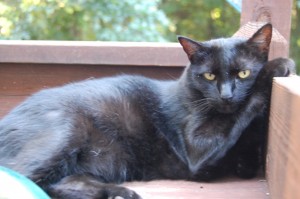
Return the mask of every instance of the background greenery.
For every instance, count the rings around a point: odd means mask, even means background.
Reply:
[[[0,3],[0,39],[66,40],[90,40],[113,41],[158,41],[163,42],[176,41],[176,35],[184,35],[199,40],[207,40],[213,38],[230,36],[238,29],[240,20],[240,14],[224,0],[201,1],[181,0],[146,0],[142,1],[138,0],[81,0],[2,0]],[[300,51],[300,0],[294,0],[292,27],[292,34],[290,46],[290,51],[291,57],[295,59],[300,70]]]

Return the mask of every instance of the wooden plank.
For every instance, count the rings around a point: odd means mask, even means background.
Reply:
[[[241,26],[242,26],[249,22],[271,22],[276,29],[280,32],[287,41],[291,40],[290,39],[291,22],[292,0],[243,0],[242,5],[241,22]]]
[[[271,106],[269,132],[267,164],[267,176],[271,197],[275,199],[293,199],[300,198],[299,181],[300,183],[300,114],[300,77],[296,76],[281,78],[276,78],[273,86]]]
[[[300,85],[299,78],[288,78],[276,79],[273,90],[269,129],[269,134],[267,160],[267,178],[270,190],[271,197],[276,199],[287,198],[300,198],[299,191],[297,191],[296,187],[300,179],[299,176],[299,169],[297,169],[297,164],[300,165],[299,157],[296,156],[295,150],[300,151],[296,146],[300,144],[299,139],[295,134],[296,130],[291,127],[300,124],[299,115],[296,117],[296,110],[300,108],[300,103],[296,101],[297,95],[291,91],[297,85]],[[273,59],[279,57],[288,57],[289,53],[289,46],[291,23],[292,0],[244,0],[242,4],[241,28],[237,35],[249,35],[250,29],[256,30],[265,23],[272,23],[273,27],[273,36],[269,55],[269,59]],[[287,85],[287,82],[293,82],[293,85]],[[291,140],[297,143],[291,145]],[[292,104],[291,100],[295,100]]]
[[[149,66],[145,67],[121,65],[115,65],[111,66],[103,65],[87,65],[75,64],[71,65],[59,64],[16,64],[0,63],[0,95],[29,95],[39,90],[46,88],[58,86],[68,83],[91,78],[96,78],[124,74],[135,74],[160,79],[174,79],[179,77],[184,67],[165,67]]]
[[[147,66],[169,66],[174,67],[178,66],[180,67],[184,66],[189,62],[181,46],[177,43],[126,42],[98,42],[76,41],[22,41],[0,40],[0,63],[21,63],[66,64],[83,64],[118,65]]]
[[[273,27],[272,36],[272,40],[270,46],[269,59],[271,60],[278,57],[288,57],[289,47],[288,42],[278,31],[278,30]],[[249,38],[260,28],[265,24],[267,23],[265,22],[248,22],[239,29],[234,35],[234,37],[240,37]]]
[[[241,26],[247,25],[249,23],[255,24],[255,23],[259,24],[256,26],[261,26],[262,23],[272,23],[274,30],[275,36],[281,35],[284,39],[284,42],[281,38],[280,41],[276,41],[272,42],[270,52],[270,59],[273,59],[277,57],[288,57],[289,51],[290,32],[291,28],[291,24],[292,0],[242,0]]]
[[[266,181],[261,178],[257,178],[249,180],[243,180],[234,178],[232,179],[226,179],[211,183],[197,182],[193,182],[173,180],[159,180],[148,182],[137,182],[125,183],[125,186],[134,190],[141,195],[143,199],[168,199],[172,198],[181,199],[189,199],[193,198],[202,199],[260,199],[266,199],[270,198],[269,195]]]
[[[9,111],[18,105],[28,97],[26,96],[4,96],[0,95],[0,119],[6,115]]]

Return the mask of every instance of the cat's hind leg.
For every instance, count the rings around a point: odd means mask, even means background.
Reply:
[[[107,184],[100,181],[102,180],[94,177],[95,176],[82,174],[83,175],[75,175],[67,176],[57,183],[48,187],[46,190],[50,196],[54,198],[75,199],[115,199],[141,199],[141,197],[133,191],[124,187],[112,184]]]

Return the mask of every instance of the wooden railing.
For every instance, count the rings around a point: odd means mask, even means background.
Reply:
[[[0,41],[0,117],[4,116],[10,109],[18,104],[28,96],[35,92],[44,88],[59,86],[68,83],[85,79],[116,75],[121,74],[136,74],[161,79],[173,79],[178,77],[181,73],[184,67],[188,62],[187,58],[179,44],[175,43],[137,43],[115,42],[69,42],[47,41]]]

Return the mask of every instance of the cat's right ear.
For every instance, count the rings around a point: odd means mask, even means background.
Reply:
[[[192,56],[197,52],[200,50],[201,46],[199,43],[193,40],[183,36],[177,36],[179,43],[181,44],[189,59],[191,60]]]
[[[260,28],[248,41],[248,44],[252,46],[257,48],[260,52],[264,53],[268,53],[272,37],[272,25],[270,24],[266,24]]]

